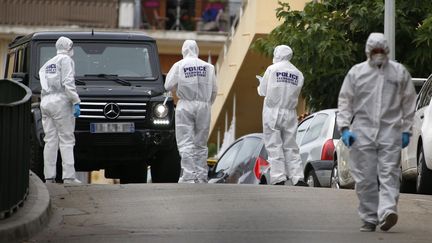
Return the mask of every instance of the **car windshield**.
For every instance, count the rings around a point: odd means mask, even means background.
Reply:
[[[149,50],[150,46],[144,44],[130,43],[84,43],[74,42],[73,49],[74,52],[73,59],[75,63],[75,76],[78,77],[97,77],[101,75],[112,75],[127,78],[153,80],[155,79],[149,55]],[[54,44],[50,43],[44,43],[39,46],[39,68],[47,61],[56,55],[56,49]]]

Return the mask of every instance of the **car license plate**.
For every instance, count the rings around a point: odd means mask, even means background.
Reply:
[[[135,130],[134,123],[90,123],[90,132],[93,133],[133,133]]]

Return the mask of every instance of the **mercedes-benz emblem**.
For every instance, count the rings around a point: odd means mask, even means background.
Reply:
[[[104,115],[107,119],[111,119],[112,120],[118,118],[118,117],[120,114],[120,107],[115,103],[107,103],[104,107],[103,109]]]

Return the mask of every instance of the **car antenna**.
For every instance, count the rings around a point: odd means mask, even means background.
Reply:
[[[94,36],[94,29],[92,29],[92,36]]]

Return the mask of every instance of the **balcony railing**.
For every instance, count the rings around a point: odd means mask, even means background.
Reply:
[[[31,0],[0,0],[0,25],[14,25],[37,26],[74,26],[85,27],[108,28],[117,28],[119,15],[119,0],[113,0]]]

